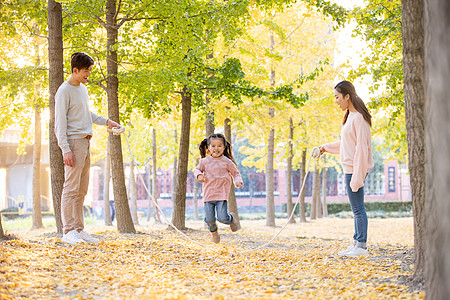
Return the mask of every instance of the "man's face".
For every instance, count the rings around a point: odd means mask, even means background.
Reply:
[[[91,72],[93,66],[88,67],[90,68],[85,68],[78,70],[80,69],[75,68],[73,69],[73,73],[74,73],[78,81],[82,83],[87,83],[88,77],[90,76]]]

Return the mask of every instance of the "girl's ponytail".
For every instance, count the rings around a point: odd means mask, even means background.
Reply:
[[[199,153],[200,151],[201,158],[205,158],[206,156],[206,152],[208,145],[208,139],[204,138],[206,139],[203,139],[201,143],[199,145]]]

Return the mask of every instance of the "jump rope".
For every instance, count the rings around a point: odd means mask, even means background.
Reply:
[[[309,157],[304,179],[295,204],[292,211],[283,227],[267,242],[255,248],[247,250],[234,253],[231,253],[232,256],[246,254],[260,249],[265,247],[273,242],[281,233],[287,226],[290,220],[293,216],[296,208],[300,201],[301,195],[304,189],[307,177],[309,170],[311,158],[316,159],[320,157],[320,151],[319,147],[314,147],[311,151]],[[155,200],[148,189],[138,167],[130,146],[128,139],[126,134],[124,134],[127,145],[131,158],[133,161],[140,179],[146,191],[153,203],[169,226],[170,226],[177,232],[184,237],[189,241],[205,249],[209,249],[214,251],[221,254],[221,251],[217,249],[208,247],[192,239],[187,235],[176,227],[172,222],[168,220],[161,208]],[[121,126],[106,130],[109,132],[111,132],[115,135],[119,135],[125,132],[125,126]]]

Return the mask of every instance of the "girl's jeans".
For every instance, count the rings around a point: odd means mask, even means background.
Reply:
[[[367,215],[365,210],[364,201],[364,187],[362,187],[356,192],[352,192],[350,185],[352,174],[345,174],[346,188],[349,199],[354,216],[354,220],[355,232],[353,237],[355,245],[362,248],[366,248],[367,234],[368,222]]]
[[[233,216],[228,213],[227,201],[214,201],[204,202],[205,217],[204,221],[207,223],[209,231],[213,232],[217,231],[216,218],[216,211],[217,213],[217,220],[222,223],[227,225],[231,224],[233,220]]]

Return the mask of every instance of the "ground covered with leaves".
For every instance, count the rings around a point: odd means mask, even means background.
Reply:
[[[353,219],[326,218],[305,223],[290,224],[272,244],[261,249],[243,254],[238,253],[261,246],[278,232],[285,221],[277,218],[278,228],[265,227],[265,221],[241,221],[243,229],[233,234],[227,226],[220,225],[221,243],[217,245],[210,242],[210,234],[205,230],[201,221],[188,221],[186,235],[205,246],[200,246],[187,240],[178,233],[168,230],[166,225],[149,224],[137,227],[138,234],[120,234],[112,227],[89,226],[85,229],[101,240],[98,245],[84,244],[75,246],[63,244],[52,229],[15,233],[20,239],[0,243],[0,299],[31,298],[84,298],[88,299],[115,298],[148,299],[324,299],[378,299],[383,298],[406,299],[424,299],[424,292],[407,286],[408,278],[413,274],[413,218],[369,219],[369,256],[357,258],[345,258],[335,254],[349,245],[353,231]]]

